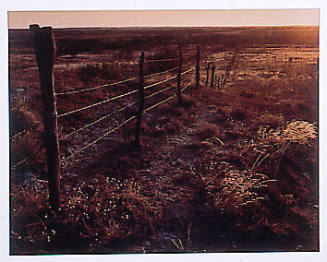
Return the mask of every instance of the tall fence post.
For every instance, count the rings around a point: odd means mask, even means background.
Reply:
[[[182,68],[183,60],[182,51],[182,47],[180,43],[179,46],[179,65],[177,79],[177,93],[178,105],[181,106],[182,106],[182,102],[181,85],[181,78]]]
[[[215,73],[215,66],[213,63],[212,67],[211,82],[211,83],[210,87],[213,88]]]
[[[56,107],[56,101],[54,85],[53,64],[55,57],[55,44],[53,32],[51,27],[45,27],[41,28],[37,25],[30,25],[30,29],[34,42],[34,46],[36,57],[39,73],[40,82],[43,105],[43,122],[45,130],[44,136],[44,141],[46,148],[46,154],[48,174],[49,199],[51,207],[56,211],[60,206],[60,157],[58,137],[58,125]]]
[[[144,90],[144,52],[141,52],[139,64],[139,78],[138,95],[138,111],[136,114],[136,119],[135,138],[135,142],[136,146],[141,146],[140,139],[141,124],[142,116],[144,108],[145,97]]]
[[[199,88],[200,78],[200,46],[197,46],[197,55],[196,70],[196,88]]]
[[[210,64],[212,63],[207,63],[206,74],[206,82],[205,86],[207,87],[209,78],[209,74]]]

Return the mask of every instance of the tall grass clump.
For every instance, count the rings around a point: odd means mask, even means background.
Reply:
[[[47,204],[48,195],[46,191],[36,187],[25,186],[21,187],[12,187],[11,194],[11,254],[67,253],[113,252],[117,249],[126,251],[123,245],[124,241],[136,241],[155,231],[153,223],[161,215],[157,208],[150,205],[148,200],[143,196],[140,186],[132,179],[121,180],[113,178],[96,178],[75,185],[71,187],[65,187],[62,193],[62,203],[60,213],[54,213]]]

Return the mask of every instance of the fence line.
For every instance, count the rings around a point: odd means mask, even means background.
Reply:
[[[132,77],[130,78],[129,78],[112,83],[102,85],[94,87],[87,88],[69,91],[63,92],[56,92],[56,96],[62,96],[67,95],[76,94],[89,91],[93,91],[99,89],[117,85],[120,84],[121,84],[137,79],[137,77]],[[145,75],[145,77],[150,77],[167,73],[174,70],[178,68],[178,66],[176,66],[172,68],[158,73],[148,74],[150,75]],[[183,59],[187,59],[192,57],[196,57],[196,55],[192,55],[185,58]],[[169,61],[167,60],[151,60],[151,62],[154,61]],[[144,61],[147,62],[149,62],[149,60]],[[179,59],[180,58],[176,59],[179,60]]]
[[[102,85],[94,87],[69,91],[63,92],[58,92],[57,91],[56,96],[60,96],[67,95],[76,94],[89,91],[93,91],[102,88],[104,88],[121,84],[137,79],[137,77],[133,77],[126,79],[122,80],[112,83]],[[164,74],[172,71],[178,68],[178,66],[176,66],[172,68],[164,71],[147,75],[144,76],[146,77],[151,77]]]
[[[130,78],[129,78],[112,83],[102,85],[94,87],[87,88],[69,91],[63,92],[56,92],[56,96],[62,96],[67,95],[76,94],[89,91],[93,91],[99,89],[117,85],[120,84],[121,84],[137,79],[137,77],[132,77]],[[172,68],[158,73],[148,74],[150,75],[145,75],[145,77],[151,77],[164,74],[172,71],[178,68],[178,66],[176,66]],[[195,57],[197,55],[192,55],[185,58],[187,59],[191,57]],[[150,60],[147,60],[144,62],[148,61]],[[161,60],[158,60],[158,61],[162,61]],[[163,61],[165,61],[166,60],[162,60]]]
[[[80,128],[66,135],[63,140],[69,138],[69,137],[94,125],[112,116],[117,113],[121,112],[131,106],[135,104],[135,102],[133,102],[121,108],[114,112],[100,118],[92,122],[87,124]]]
[[[128,123],[136,118],[136,116],[133,116],[124,121],[115,128],[98,137],[98,138],[94,140],[85,146],[74,152],[69,156],[61,159],[64,165],[69,159],[75,158],[74,157],[77,155],[88,148],[92,146],[103,139],[104,138],[116,131]],[[176,94],[156,104],[151,106],[143,111],[143,113],[145,113],[156,107],[169,101],[176,97]],[[190,87],[192,83],[189,83],[187,86],[180,90],[183,92],[186,88]],[[134,101],[133,105],[135,103]]]
[[[133,116],[123,122],[115,128],[98,137],[98,138],[94,140],[85,146],[78,150],[74,152],[69,156],[66,158],[62,158],[63,163],[66,163],[66,161],[74,157],[78,154],[95,144],[107,136],[116,131],[131,121],[137,117],[135,116]]]
[[[140,133],[140,125],[143,113],[171,100],[177,95],[179,102],[182,101],[181,93],[193,83],[189,84],[181,90],[181,76],[182,76],[194,70],[194,65],[182,73],[182,68],[183,58],[181,45],[179,45],[179,58],[156,59],[144,61],[144,52],[141,53],[139,64],[139,77],[134,77],[99,86],[80,89],[56,93],[54,87],[54,77],[53,73],[55,54],[55,44],[53,32],[51,27],[40,28],[38,25],[31,25],[30,30],[32,34],[34,42],[34,46],[39,73],[44,111],[43,118],[43,122],[47,139],[46,144],[47,163],[49,176],[48,180],[50,205],[57,212],[60,206],[60,168],[69,160],[124,126],[136,118],[135,137],[136,145],[140,145],[139,141]],[[92,141],[77,150],[66,157],[60,158],[60,152],[58,134],[58,119],[79,112],[131,95],[138,92],[138,100],[121,108],[115,113],[120,112],[127,108],[127,107],[136,103],[138,104],[138,110],[135,115],[130,117],[122,122],[112,129],[106,129],[105,133],[100,135]],[[138,89],[122,94],[67,112],[57,114],[56,98],[61,96],[75,94],[95,90],[106,87],[122,84],[137,79],[139,80]],[[177,78],[177,94],[163,100],[156,104],[144,109],[145,96],[143,91],[145,90],[172,80]],[[144,75],[144,62],[157,62],[172,61],[174,60],[179,61],[179,65],[170,69],[157,73],[151,74],[147,76]],[[144,78],[152,76],[161,75],[175,70],[178,67],[178,73],[177,75],[149,85],[144,87]],[[114,112],[85,125],[67,135],[66,138],[71,136],[96,124],[114,114]],[[196,83],[199,84],[199,71],[200,53],[199,47],[197,47],[196,76]],[[148,96],[148,98],[164,92],[172,88],[170,87],[158,91]],[[12,167],[13,168],[26,161],[26,159],[24,159]]]
[[[137,93],[137,90],[134,90],[127,93],[113,97],[90,105],[74,110],[57,115],[57,118],[60,118],[66,116],[82,111],[89,109],[93,107],[97,106],[113,101],[129,95]]]

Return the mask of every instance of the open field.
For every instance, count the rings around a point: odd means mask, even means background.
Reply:
[[[54,29],[58,57],[54,65],[58,115],[137,89],[140,52],[144,51],[146,61],[179,57],[177,44],[181,43],[183,52],[183,71],[195,65],[196,46],[200,45],[200,88],[195,88],[195,72],[183,75],[182,87],[192,84],[183,93],[185,102],[179,107],[175,99],[144,114],[141,127],[142,148],[133,145],[135,123],[131,122],[121,129],[63,163],[61,171],[61,211],[55,214],[48,206],[47,176],[42,119],[42,106],[38,71],[31,38],[27,30],[9,30],[10,130],[11,175],[10,180],[11,254],[75,253],[140,253],[163,252],[319,251],[318,133],[319,27],[246,27],[241,28],[202,28]],[[137,109],[135,105],[80,132],[74,132],[84,125],[128,105],[133,98],[124,96],[121,100],[58,118],[61,159],[66,159],[109,129],[117,126],[122,120],[134,116]],[[163,75],[156,74],[176,67],[179,63],[173,60],[159,63],[145,62],[145,84],[150,85],[176,75],[176,71],[172,70]],[[176,79],[146,90],[145,107],[149,107],[175,94]],[[73,91],[95,87],[133,77],[137,78],[125,83],[80,93]],[[211,87],[211,65],[215,65],[215,78]],[[168,91],[152,97],[150,95],[167,87]],[[207,65],[211,64],[207,81]]]

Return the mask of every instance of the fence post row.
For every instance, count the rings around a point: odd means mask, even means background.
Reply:
[[[197,46],[197,55],[196,70],[196,88],[199,88],[200,78],[200,46]]]
[[[53,32],[51,27],[45,27],[41,28],[35,24],[30,26],[30,31],[32,34],[39,73],[40,82],[43,105],[43,122],[45,130],[44,136],[44,141],[46,148],[46,152],[48,175],[49,199],[51,207],[55,210],[58,210],[60,203],[60,157],[58,137],[58,127],[56,107],[56,102],[54,86],[53,65],[55,57],[55,44]]]
[[[138,106],[138,110],[136,114],[136,119],[135,138],[135,144],[138,146],[140,146],[140,132],[142,116],[144,108],[145,97],[144,90],[144,52],[141,52],[139,66],[139,80],[140,82],[138,88],[138,99],[139,97]]]
[[[212,68],[211,83],[210,87],[213,88],[214,80],[215,70],[215,66],[213,63]]]
[[[182,47],[180,43],[179,45],[179,58],[180,56],[179,62],[179,66],[177,78],[177,93],[178,105],[181,106],[182,106],[182,102],[181,85],[181,80],[182,66],[183,60],[182,51]]]

